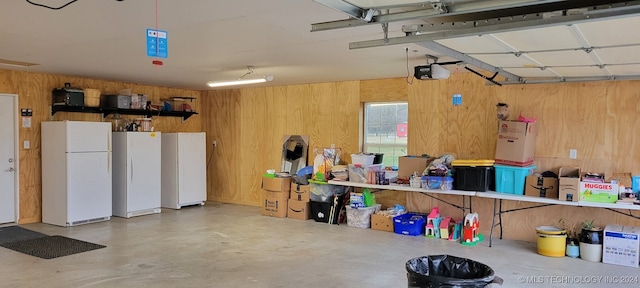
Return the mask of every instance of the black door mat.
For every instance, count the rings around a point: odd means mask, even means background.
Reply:
[[[16,242],[38,238],[47,237],[48,235],[27,229],[17,226],[9,226],[5,227],[0,227],[0,245],[8,243]]]
[[[19,252],[45,259],[51,259],[55,258],[79,253],[89,251],[106,247],[107,246],[87,242],[58,235],[54,235],[15,242],[2,244],[0,246]]]

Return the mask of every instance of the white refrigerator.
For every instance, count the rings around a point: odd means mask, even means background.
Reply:
[[[206,200],[206,139],[204,131],[194,133],[163,133],[162,138],[162,174],[161,178],[162,192],[161,207],[175,209],[179,209],[184,206],[197,205],[203,205]]]
[[[42,222],[60,226],[69,226],[109,220],[112,214],[112,178],[111,151],[111,123],[105,122],[61,121],[46,121],[41,123],[42,173]]]
[[[112,146],[113,150],[113,198],[113,215],[126,218],[157,213],[161,213],[161,187],[160,183],[161,171],[161,132],[113,132]]]

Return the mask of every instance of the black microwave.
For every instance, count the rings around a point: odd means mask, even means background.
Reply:
[[[52,100],[53,105],[78,106],[84,106],[84,91],[81,89],[71,87],[70,83],[65,83],[63,88],[59,88],[53,89],[52,94]]]

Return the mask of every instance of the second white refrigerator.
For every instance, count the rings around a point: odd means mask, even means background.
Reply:
[[[161,132],[113,132],[112,142],[113,156],[113,202],[113,215],[127,218],[161,212],[161,142]]]
[[[188,133],[183,132],[179,133],[164,133],[162,139],[162,207],[174,209],[180,209],[184,206],[197,205],[203,205],[206,200],[206,166],[205,162],[206,150],[206,138],[204,132]]]

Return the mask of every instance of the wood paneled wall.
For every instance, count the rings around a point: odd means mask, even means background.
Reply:
[[[25,150],[21,143],[19,148],[20,174],[20,208],[19,223],[41,222],[41,166],[40,125],[42,121],[76,120],[81,121],[103,121],[101,114],[74,113],[60,112],[51,117],[50,113],[51,97],[51,91],[55,88],[63,87],[64,83],[71,83],[73,87],[99,89],[102,94],[113,94],[122,89],[130,89],[134,93],[146,94],[153,103],[174,96],[186,96],[198,98],[190,104],[195,111],[200,111],[200,91],[143,85],[131,83],[106,81],[76,77],[47,74],[32,73],[21,71],[0,70],[0,93],[18,94],[19,108],[31,108],[33,112],[31,128],[23,128],[20,124],[19,135],[19,144],[28,139],[31,143],[31,149]],[[178,117],[153,117],[153,125],[156,131],[167,132],[195,132],[202,131],[201,114],[192,116],[184,122]],[[133,118],[142,116],[122,116],[126,118]]]
[[[537,142],[535,163],[539,171],[552,170],[556,172],[560,166],[581,166],[584,171],[621,172],[640,174],[640,140],[635,132],[640,128],[640,81],[624,81],[498,86],[486,84],[484,80],[469,73],[454,73],[449,80],[407,82],[405,78],[328,83],[204,92],[203,103],[206,111],[203,126],[208,136],[220,143],[213,153],[214,159],[209,170],[209,200],[255,205],[261,204],[260,176],[267,168],[280,168],[282,135],[297,134],[311,135],[310,155],[314,147],[325,147],[332,144],[343,148],[343,155],[359,152],[362,102],[409,101],[409,154],[428,154],[438,156],[449,152],[459,159],[492,159],[494,155],[498,123],[496,115],[496,103],[501,102],[509,103],[512,120],[520,115],[537,118],[540,128]],[[535,241],[535,227],[541,225],[555,225],[560,218],[576,223],[593,219],[599,224],[615,223],[640,226],[640,221],[603,209],[560,206],[553,206],[509,213],[503,218],[505,238]],[[385,206],[404,204],[410,211],[427,212],[434,206],[439,206],[445,214],[460,218],[461,212],[442,202],[418,193],[386,191],[378,194],[378,199]],[[480,212],[483,233],[488,236],[494,201],[475,197],[472,201],[474,212]],[[535,205],[527,202],[504,201],[504,210]],[[451,98],[454,93],[463,94],[463,105],[454,107]],[[459,196],[443,196],[443,200],[454,203],[462,203]],[[568,159],[569,149],[578,149],[578,159]]]
[[[310,137],[308,160],[314,159],[314,148],[328,147],[332,144],[342,149],[344,156],[358,151],[359,123],[359,81],[343,82],[229,90],[204,92],[203,103],[208,116],[203,125],[209,142],[215,141],[219,144],[213,150],[213,159],[208,170],[208,199],[231,203],[257,205],[262,202],[261,183],[261,176],[268,169],[280,169],[282,161],[282,146],[285,135],[306,135]]]
[[[56,75],[0,70],[0,93],[19,94],[19,108],[33,108],[32,128],[20,128],[20,142],[30,140],[32,144],[29,150],[20,149],[20,223],[39,222],[41,218],[40,123],[50,119],[51,90],[69,81],[75,87],[100,89],[106,95],[129,87],[134,93],[145,93],[154,101],[173,96],[189,96],[198,98],[192,106],[199,113],[183,123],[180,118],[154,117],[154,127],[161,132],[186,132],[203,131],[207,132],[208,200],[259,206],[262,200],[260,177],[268,168],[280,169],[283,135],[298,134],[310,136],[310,159],[314,157],[313,150],[334,144],[342,149],[344,161],[348,162],[351,154],[360,151],[362,102],[409,101],[409,153],[438,155],[449,153],[460,159],[493,159],[497,131],[496,102],[506,102],[510,106],[512,118],[522,115],[537,118],[540,128],[537,143],[535,163],[539,171],[554,170],[561,166],[581,166],[584,171],[640,173],[640,140],[635,133],[640,126],[640,81],[626,81],[498,86],[488,85],[480,78],[469,73],[454,73],[449,80],[408,82],[405,78],[311,84],[229,90],[195,91]],[[540,225],[554,225],[560,217],[574,222],[595,219],[598,224],[616,223],[640,226],[640,221],[603,209],[558,206],[509,213],[504,216],[505,238],[535,241],[534,227]],[[438,205],[444,213],[457,217],[461,212],[446,204],[417,193],[386,191],[378,194],[383,205],[403,204],[411,211],[426,212]],[[488,235],[494,201],[473,197],[473,210],[480,213],[483,233]],[[77,120],[102,121],[99,114],[57,113],[53,120]],[[506,201],[503,209],[526,207],[533,204],[524,202]],[[452,106],[451,97],[455,92],[463,94],[463,105],[456,107]],[[578,159],[568,159],[569,148],[578,150]],[[446,196],[442,200],[460,204],[460,197]]]

